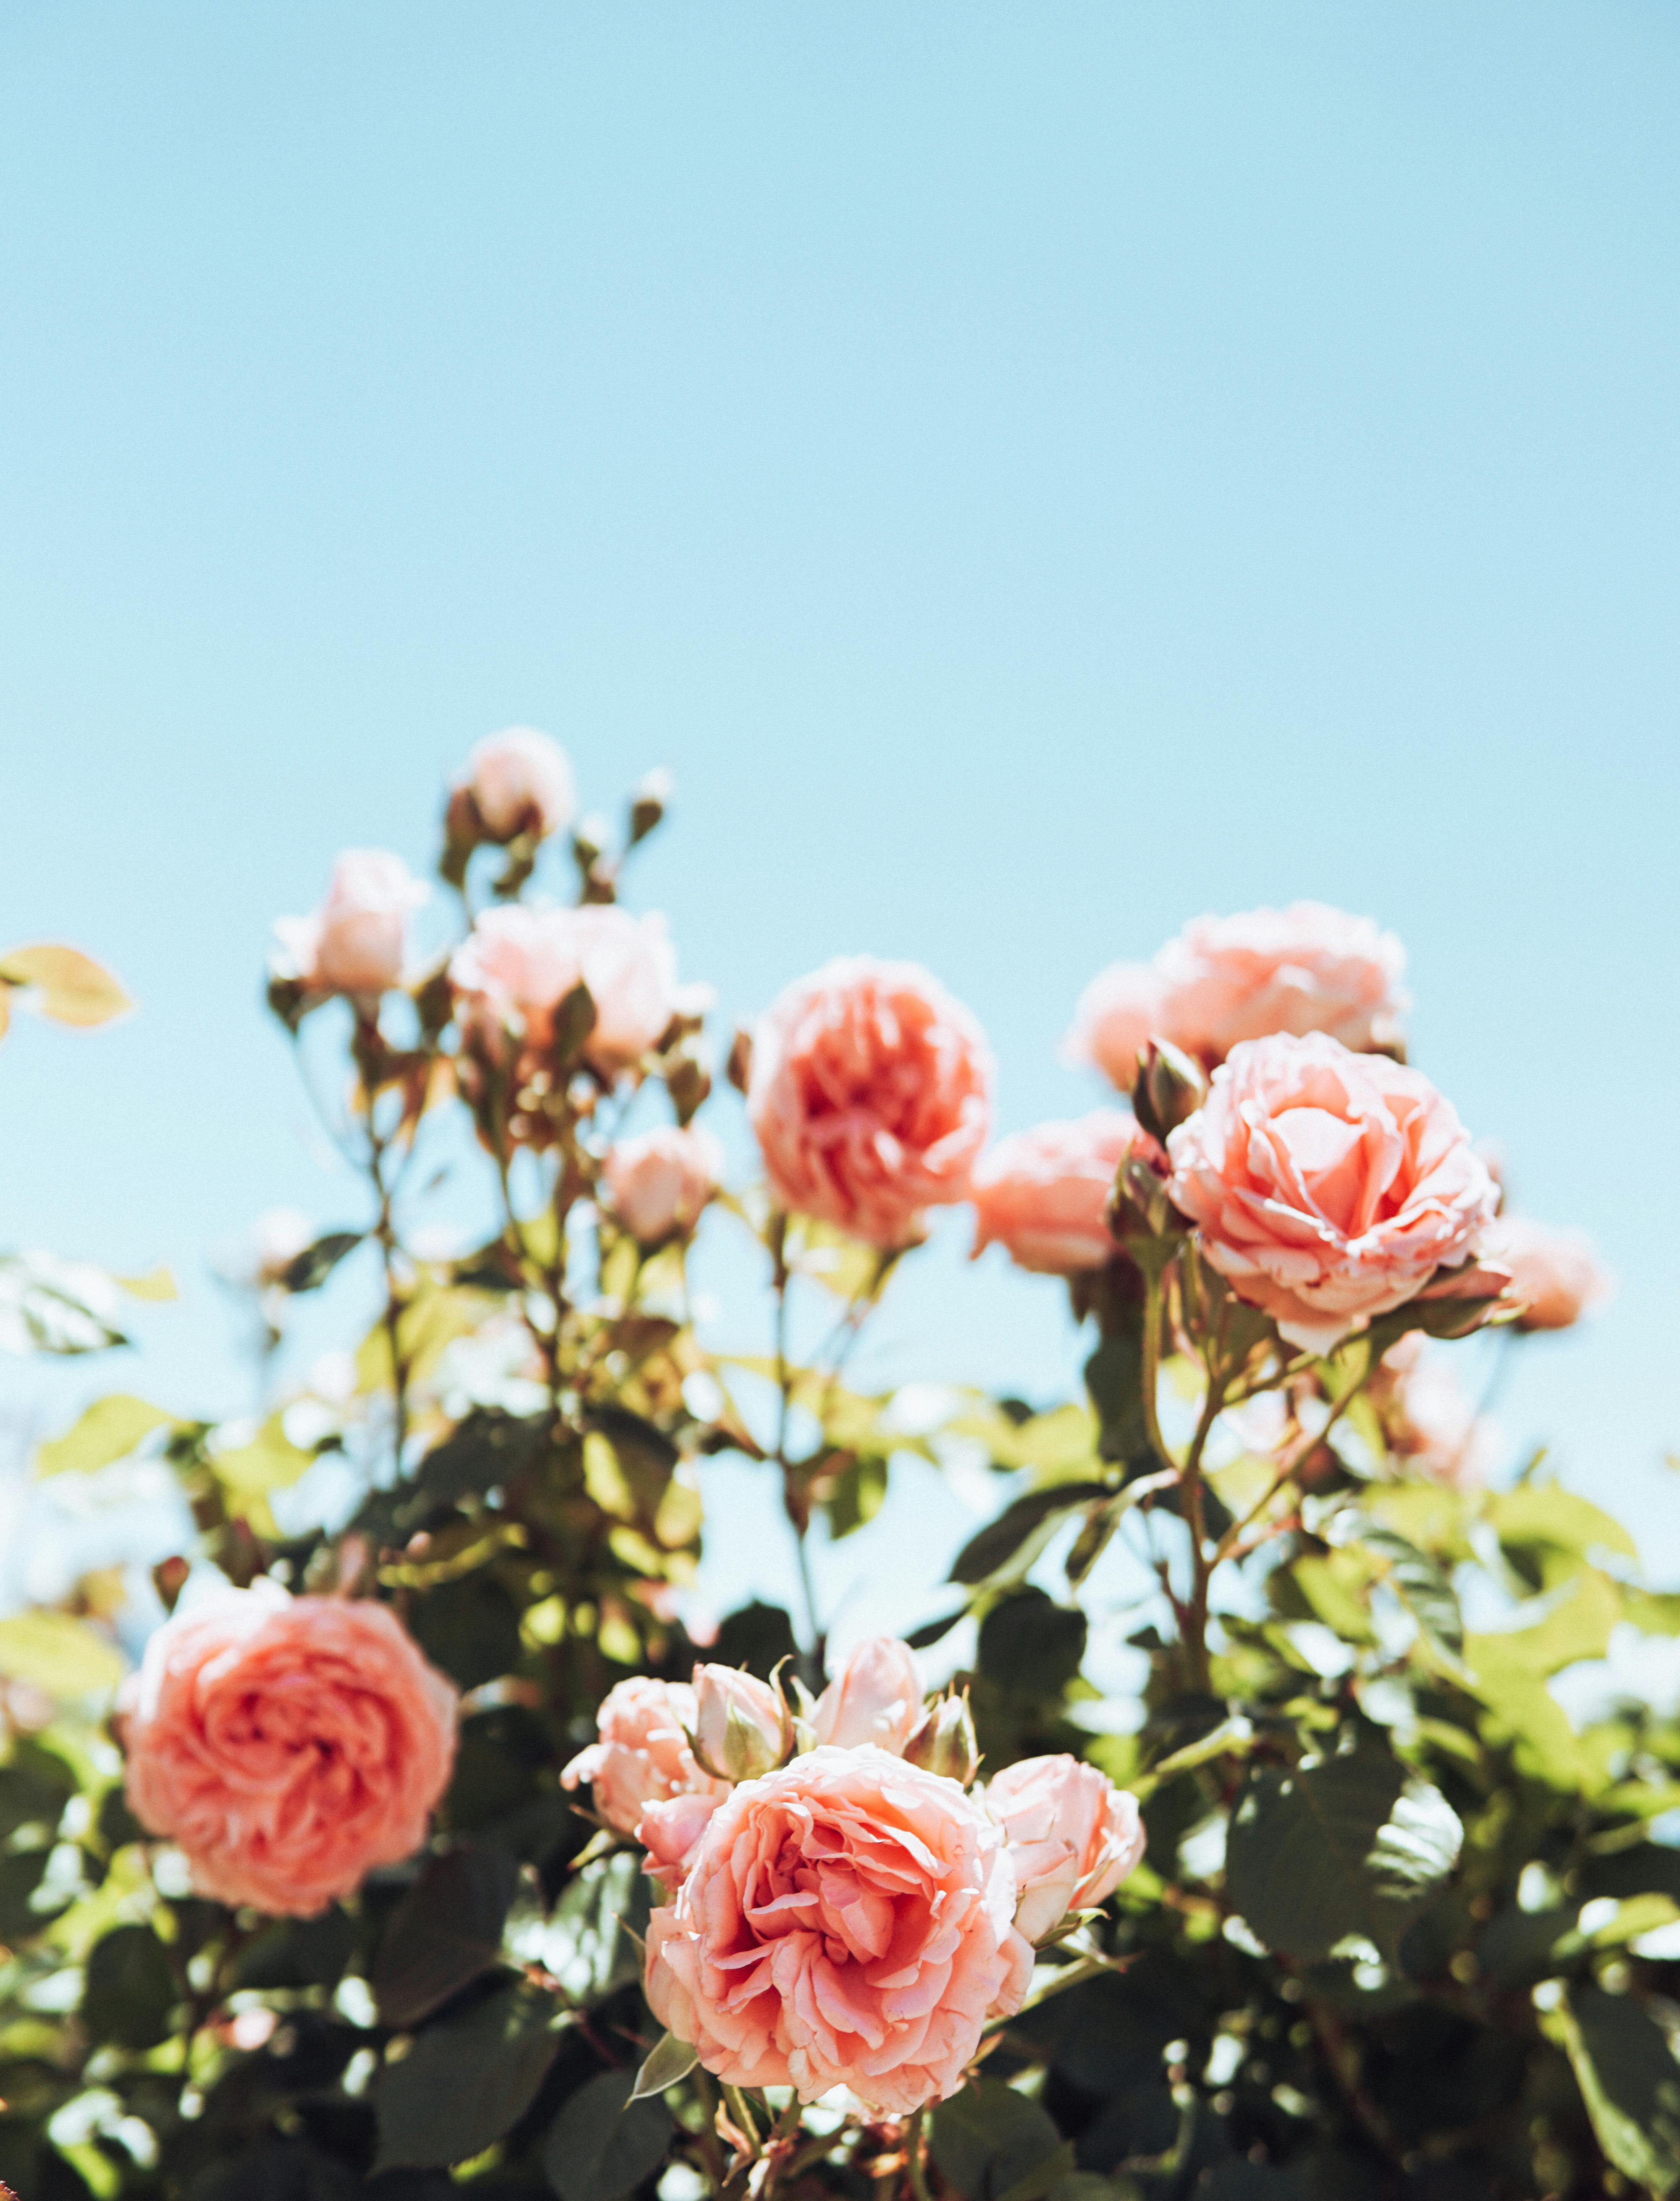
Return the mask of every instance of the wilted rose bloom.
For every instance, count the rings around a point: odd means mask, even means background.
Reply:
[[[1300,901],[1281,910],[1265,908],[1228,918],[1206,916],[1194,920],[1148,964],[1119,963],[1098,974],[1081,998],[1064,1050],[1072,1059],[1093,1063],[1125,1093],[1133,1089],[1138,1051],[1151,1035],[1162,1036],[1213,1066],[1238,1043],[1278,1033],[1324,1032],[1355,1051],[1395,1045],[1401,1036],[1401,1017],[1410,1002],[1401,984],[1405,957],[1398,938],[1365,919],[1314,901]]]
[[[1073,1122],[1049,1122],[1002,1140],[984,1155],[974,1172],[972,1195],[977,1214],[976,1256],[990,1242],[1001,1242],[1016,1264],[1032,1271],[1066,1275],[1101,1266],[1119,1250],[1105,1224],[1105,1212],[1119,1163],[1136,1143],[1152,1158],[1160,1159],[1159,1149],[1128,1112],[1099,1110]]]
[[[636,1062],[663,1035],[678,1006],[675,959],[661,915],[637,918],[614,904],[540,910],[511,903],[485,910],[449,963],[449,975],[464,1023],[471,1031],[493,1040],[504,1026],[520,1034],[529,1048],[541,1050],[551,1039],[554,1011],[580,979],[588,986],[597,1017],[584,1052],[592,1065],[608,1076]]]
[[[306,918],[282,917],[274,924],[279,948],[271,965],[277,977],[297,979],[310,990],[374,995],[402,983],[408,916],[429,898],[430,888],[412,876],[400,857],[381,850],[353,849],[344,852],[336,860],[327,895],[318,910]]]
[[[201,1894],[281,1915],[308,1916],[354,1892],[370,1869],[409,1857],[426,1838],[428,1816],[449,1781],[455,1740],[455,1690],[423,1659],[390,1610],[374,1602],[288,1595],[266,1581],[175,1616],[156,1632],[126,1694],[124,1729],[128,1804],[144,1827],[180,1846]]]
[[[839,958],[784,991],[761,1021],[755,1037],[747,1107],[776,1200],[787,1209],[828,1221],[880,1247],[898,1247],[915,1240],[925,1207],[964,1200],[988,1124],[992,1061],[973,1017],[918,965]]]
[[[1474,1489],[1484,1482],[1501,1447],[1498,1424],[1478,1413],[1451,1365],[1428,1351],[1422,1332],[1402,1335],[1383,1357],[1373,1376],[1370,1389],[1393,1453],[1406,1470],[1460,1490]]]
[[[549,736],[529,727],[513,727],[480,740],[469,754],[466,774],[457,785],[470,793],[486,838],[504,843],[523,831],[544,838],[569,824],[577,809],[573,773],[565,752]]]
[[[813,1719],[818,1743],[847,1748],[873,1745],[897,1755],[922,1717],[922,1686],[913,1655],[902,1640],[886,1636],[864,1640],[847,1654],[837,1676],[818,1699]]]
[[[1070,1910],[1096,1906],[1133,1870],[1143,1855],[1145,1839],[1136,1798],[1114,1787],[1098,1770],[1063,1753],[1024,1759],[1005,1769],[985,1787],[985,1803],[1006,1829],[1018,1887],[1017,1927],[1028,1940],[1037,1943],[1054,1931]]]
[[[1511,1271],[1512,1280],[1504,1296],[1524,1305],[1517,1327],[1530,1331],[1560,1329],[1571,1326],[1584,1313],[1606,1303],[1614,1294],[1614,1279],[1600,1261],[1592,1241],[1583,1232],[1562,1230],[1520,1215],[1501,1214],[1483,1236],[1482,1253]]]
[[[843,2085],[875,2111],[901,2116],[957,2090],[990,2016],[1018,2010],[1031,1977],[1031,1950],[1013,1924],[1017,1893],[1002,1829],[956,1782],[866,1747],[814,1750],[764,1778],[743,1783],[712,1813],[673,1905],[654,1911],[647,1934],[646,1993],[655,2016],[718,2078],[743,2087],[791,2086],[806,2102]]]
[[[722,1175],[722,1152],[713,1134],[701,1127],[664,1126],[615,1143],[606,1155],[602,1174],[613,1212],[631,1235],[644,1244],[655,1244],[679,1230],[690,1230],[717,1189]]]
[[[1241,1043],[1213,1076],[1207,1105],[1170,1135],[1171,1200],[1199,1226],[1202,1253],[1244,1299],[1271,1314],[1289,1341],[1322,1353],[1378,1315],[1416,1298],[1437,1268],[1465,1263],[1495,1212],[1497,1194],[1454,1111],[1425,1077],[1377,1055],[1356,1055],[1327,1036],[1279,1036]]]
[[[588,1781],[598,1817],[621,1833],[634,1835],[646,1806],[684,1794],[725,1796],[730,1784],[706,1775],[696,1763],[687,1738],[694,1729],[697,1709],[691,1686],[634,1676],[617,1684],[603,1700],[597,1716],[598,1740],[573,1758],[562,1771],[562,1785],[569,1790]]]

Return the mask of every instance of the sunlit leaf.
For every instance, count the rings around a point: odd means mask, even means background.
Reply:
[[[156,1429],[175,1425],[175,1417],[136,1396],[121,1393],[109,1394],[92,1403],[63,1436],[43,1444],[37,1453],[37,1472],[44,1477],[76,1470],[91,1471],[127,1455]]]
[[[60,943],[44,943],[0,952],[0,982],[9,987],[28,989],[29,1003],[42,1015],[71,1026],[97,1027],[130,1010],[133,1005],[110,973],[82,952]]]

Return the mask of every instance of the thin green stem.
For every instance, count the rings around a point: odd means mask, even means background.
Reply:
[[[925,2107],[917,2110],[911,2119],[906,2135],[905,2145],[908,2178],[913,2201],[931,2201],[924,2157],[924,2129],[926,2112]]]
[[[1150,1260],[1146,1267],[1142,1348],[1141,1392],[1146,1431],[1153,1451],[1166,1468],[1177,1470],[1178,1464],[1166,1445],[1159,1423],[1158,1398],[1164,1298],[1164,1265],[1158,1260]]]

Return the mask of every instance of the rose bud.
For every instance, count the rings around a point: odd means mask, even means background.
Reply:
[[[564,751],[549,737],[529,727],[513,727],[480,740],[469,754],[466,774],[457,789],[471,796],[482,838],[504,844],[524,832],[542,840],[569,824],[575,813],[577,798],[572,768]]]
[[[1133,1109],[1138,1122],[1162,1146],[1172,1130],[1198,1111],[1207,1096],[1208,1079],[1197,1061],[1166,1040],[1151,1036],[1140,1059],[1138,1077],[1132,1094]]]
[[[1068,1911],[1099,1905],[1140,1862],[1145,1840],[1135,1797],[1115,1788],[1100,1771],[1064,1753],[1025,1759],[1006,1769],[987,1785],[984,1800],[1007,1834],[1019,1893],[1016,1926],[1034,1944],[1053,1933]]]
[[[644,1245],[653,1245],[692,1228],[716,1190],[722,1174],[723,1156],[717,1141],[707,1130],[695,1127],[663,1126],[614,1144],[606,1156],[602,1173],[613,1211],[631,1235]]]
[[[411,876],[401,858],[382,850],[354,849],[343,852],[335,863],[328,891],[320,907],[309,916],[277,919],[274,928],[279,947],[270,966],[276,978],[297,980],[307,994],[343,993],[369,999],[402,983],[404,973],[408,917],[428,899],[429,887]]]
[[[708,1770],[735,1782],[758,1778],[784,1763],[792,1752],[791,1718],[777,1691],[748,1673],[708,1663],[695,1668],[693,1682],[696,1705],[695,1734],[696,1755]]]
[[[974,1780],[980,1760],[972,1715],[966,1697],[949,1693],[929,1707],[904,1746],[903,1756],[908,1763],[954,1780],[965,1788]]]
[[[838,1673],[817,1701],[812,1718],[817,1743],[849,1749],[872,1744],[899,1756],[921,1716],[922,1688],[913,1657],[907,1646],[896,1639],[878,1636],[856,1646],[848,1655]]]

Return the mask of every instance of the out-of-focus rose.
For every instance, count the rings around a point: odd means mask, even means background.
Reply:
[[[872,1244],[889,1249],[914,1241],[925,1208],[964,1200],[989,1122],[992,1060],[974,1018],[919,966],[855,958],[837,960],[785,990],[761,1021],[755,1036],[747,1103],[774,1196],[784,1207],[831,1222]]]
[[[597,1716],[598,1740],[575,1756],[562,1771],[562,1785],[569,1790],[588,1781],[598,1817],[621,1833],[634,1835],[646,1807],[684,1794],[725,1796],[730,1785],[702,1771],[687,1739],[693,1731],[698,1711],[692,1686],[636,1676],[617,1684],[603,1700]]]
[[[588,987],[596,1020],[584,1050],[591,1065],[608,1076],[632,1065],[662,1036],[678,1006],[675,959],[661,915],[637,918],[614,904],[541,910],[511,903],[485,910],[449,963],[449,977],[468,1032],[494,1047],[502,1029],[514,1030],[531,1050],[540,1051],[550,1042],[555,1009],[580,980]]]
[[[568,825],[577,811],[574,778],[567,754],[551,737],[532,728],[512,727],[484,738],[470,751],[465,776],[455,784],[471,795],[485,839],[504,843],[526,832],[543,839]]]
[[[872,1744],[896,1754],[901,1752],[922,1716],[922,1687],[913,1653],[898,1639],[879,1636],[861,1641],[847,1654],[837,1674],[818,1699],[812,1719],[818,1743],[848,1749]]]
[[[843,2085],[878,2113],[902,2116],[959,2088],[989,2016],[1018,2010],[1031,1977],[1031,1951],[1013,1924],[1016,1890],[1002,1829],[957,1783],[867,1748],[815,1750],[765,1778],[741,1784],[710,1817],[674,1904],[653,1913],[647,1938],[646,1994],[655,2017],[718,2078],[743,2087],[790,2086],[807,2102]]]
[[[1615,1280],[1598,1259],[1593,1242],[1584,1233],[1560,1230],[1521,1215],[1501,1214],[1482,1239],[1482,1253],[1512,1272],[1506,1299],[1522,1302],[1524,1311],[1516,1327],[1529,1332],[1570,1328],[1584,1313],[1605,1304],[1614,1294]]]
[[[1417,1297],[1436,1269],[1465,1262],[1495,1212],[1497,1194],[1454,1111],[1424,1077],[1378,1055],[1359,1055],[1319,1034],[1242,1042],[1213,1076],[1207,1104],[1170,1136],[1171,1199],[1200,1229],[1202,1252],[1242,1298],[1273,1316],[1283,1337],[1305,1348],[1323,1353],[1378,1315]]]
[[[987,1785],[984,1802],[1007,1831],[1018,1889],[1016,1925],[1025,1938],[1035,1944],[1054,1931],[1069,1910],[1097,1905],[1133,1870],[1143,1855],[1145,1839],[1136,1798],[1114,1787],[1100,1771],[1063,1753],[1024,1759],[1007,1768]]]
[[[1239,1043],[1278,1033],[1325,1033],[1356,1052],[1397,1044],[1408,999],[1401,984],[1405,959],[1400,942],[1374,924],[1319,902],[1300,901],[1281,910],[1265,908],[1227,918],[1205,916],[1194,920],[1148,964],[1115,964],[1097,975],[1081,998],[1064,1049],[1069,1059],[1097,1065],[1122,1091],[1132,1091],[1139,1052],[1153,1033],[1213,1065]]]
[[[179,1844],[201,1894],[281,1915],[311,1916],[354,1891],[371,1868],[406,1858],[425,1840],[428,1816],[448,1781],[455,1752],[455,1690],[426,1663],[388,1608],[372,1602],[288,1595],[264,1582],[178,1614],[155,1633],[125,1696],[127,1801],[144,1826]]]
[[[1471,1491],[1484,1483],[1499,1453],[1501,1439],[1497,1423],[1478,1413],[1452,1366],[1429,1349],[1422,1332],[1409,1332],[1396,1341],[1379,1363],[1369,1388],[1391,1451],[1404,1470],[1452,1488]]]
[[[976,1256],[990,1242],[1001,1243],[1018,1265],[1032,1271],[1067,1275],[1103,1265],[1119,1250],[1103,1220],[1119,1165],[1135,1144],[1157,1161],[1160,1152],[1129,1113],[1107,1109],[1071,1122],[1050,1122],[1002,1139],[984,1156],[974,1172],[972,1195],[977,1214]]]
[[[342,853],[335,862],[328,892],[319,909],[308,917],[280,917],[274,925],[279,947],[271,965],[276,977],[297,980],[309,991],[374,995],[402,983],[405,965],[408,919],[429,898],[429,886],[412,876],[400,857],[382,850],[353,849]]]
[[[695,1667],[693,1683],[696,1701],[695,1737],[700,1755],[714,1771],[732,1781],[758,1777],[776,1767],[790,1753],[793,1740],[791,1723],[778,1693],[752,1675],[711,1663]]]
[[[615,1143],[607,1153],[602,1173],[612,1210],[627,1230],[643,1244],[655,1244],[678,1231],[690,1230],[719,1186],[724,1165],[721,1150],[713,1134],[701,1127],[668,1125]]]

